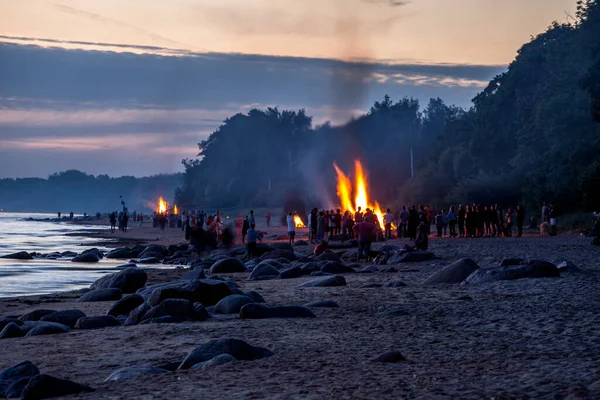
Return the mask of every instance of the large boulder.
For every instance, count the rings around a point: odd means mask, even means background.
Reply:
[[[247,292],[242,293],[246,296],[252,298],[255,302],[260,303],[265,303],[265,299],[256,291],[255,290],[251,290]]]
[[[57,311],[51,314],[46,315],[40,319],[40,321],[53,322],[65,325],[73,329],[78,319],[86,317],[86,314],[79,310],[73,309],[69,310],[65,310]]]
[[[10,317],[8,318],[0,318],[0,331],[7,325],[10,323],[13,323],[19,326],[23,325],[23,322],[16,318],[12,318]]]
[[[352,273],[356,272],[355,270],[351,268],[346,266],[340,262],[334,261],[327,261],[321,266],[320,271],[323,272],[334,274]]]
[[[339,306],[335,301],[331,300],[321,300],[319,301],[315,301],[305,304],[304,307],[313,308],[338,308]]]
[[[274,259],[276,260],[280,258],[284,258],[288,260],[289,261],[294,261],[298,258],[294,252],[289,250],[274,250],[264,254],[260,257],[261,260],[265,260]]]
[[[241,308],[245,305],[251,303],[255,303],[255,300],[247,296],[243,295],[234,294],[226,297],[222,299],[215,305],[214,312],[220,314],[235,314],[239,313]]]
[[[40,372],[37,366],[30,361],[24,361],[19,363],[0,371],[0,381],[9,381],[14,382],[24,378],[30,378],[39,374]]]
[[[121,315],[129,315],[130,312],[140,305],[144,303],[143,297],[138,294],[132,294],[124,297],[112,305],[110,309],[107,311],[107,315],[117,317]]]
[[[151,305],[157,305],[165,299],[170,298],[180,298],[204,304],[206,306],[214,305],[223,298],[239,291],[230,283],[213,279],[207,279],[203,280],[179,281],[149,287],[139,292]]]
[[[225,273],[231,273],[246,272],[246,268],[242,261],[236,258],[225,258],[227,259],[220,260],[214,263],[210,269],[210,274]]]
[[[301,270],[304,275],[310,275],[312,272],[319,271],[320,267],[318,263],[316,262],[308,262],[300,266]]]
[[[114,317],[110,315],[104,315],[102,316],[97,316],[80,318],[75,325],[75,329],[96,329],[115,326],[120,326],[121,322]]]
[[[142,321],[152,319],[169,316],[178,321],[184,321],[193,318],[194,308],[193,303],[188,300],[182,299],[166,299],[156,306],[147,311],[142,318]]]
[[[103,258],[98,253],[94,252],[85,252],[76,256],[71,259],[72,262],[89,263],[94,263],[98,262]]]
[[[249,319],[283,318],[316,318],[316,315],[306,307],[302,306],[269,306],[259,303],[251,303],[243,306],[239,312],[240,318]]]
[[[149,253],[150,254],[158,254],[163,257],[166,257],[169,253],[168,248],[164,246],[160,245],[152,244],[147,246],[139,253],[138,257],[147,257]]]
[[[433,252],[425,251],[416,251],[412,252],[401,252],[393,254],[392,256],[388,258],[387,263],[388,265],[393,264],[405,263],[422,262],[431,260],[434,256]]]
[[[21,328],[20,326],[15,323],[12,322],[8,324],[0,331],[0,339],[6,339],[20,337],[24,337],[25,333]]]
[[[277,242],[269,244],[271,247],[276,250],[281,250],[294,251],[293,247],[291,244],[284,242]]]
[[[222,354],[229,354],[238,360],[251,361],[274,355],[271,351],[265,348],[253,346],[242,340],[230,338],[222,338],[209,341],[191,351],[181,364],[178,369],[188,369],[197,364],[211,359]]]
[[[118,272],[104,276],[93,283],[90,287],[92,290],[111,288],[115,288],[119,289],[124,293],[135,293],[136,291],[144,286],[148,278],[146,272],[137,268],[128,268]]]
[[[196,267],[191,271],[189,271],[183,274],[180,279],[183,280],[189,280],[187,281],[193,280],[206,279],[206,274],[205,276],[204,268],[200,267]]]
[[[322,278],[320,278],[305,282],[296,286],[297,288],[316,287],[323,287],[346,286],[346,281],[344,277],[336,275],[337,276],[329,276]]]
[[[92,302],[113,301],[121,299],[122,293],[120,289],[114,288],[103,289],[93,290],[86,293],[81,296],[76,302]]]
[[[25,336],[28,337],[45,335],[66,333],[69,331],[69,327],[63,324],[57,323],[49,323],[51,322],[45,323],[39,322],[36,326],[29,330]]]
[[[133,310],[131,311],[124,324],[125,325],[127,326],[139,324],[142,320],[143,317],[152,307],[146,303],[143,303],[137,307]]]
[[[538,260],[531,260],[525,265],[503,267],[481,268],[477,270],[462,282],[466,284],[471,284],[491,282],[505,280],[513,280],[527,278],[541,278],[560,277],[560,273],[556,265],[549,262]]]
[[[134,258],[136,257],[129,248],[125,247],[121,247],[123,248],[118,248],[113,250],[108,253],[104,256],[108,259],[129,259]]]
[[[265,262],[263,261],[254,268],[250,275],[248,279],[251,280],[275,279],[280,273],[279,269],[270,263]]]
[[[432,275],[424,283],[425,285],[442,284],[459,284],[463,281],[479,268],[476,262],[469,258],[465,258],[454,262]]]
[[[22,251],[20,252],[14,253],[2,256],[0,256],[0,258],[5,259],[25,260],[32,260],[34,257],[30,254],[28,252]]]
[[[278,279],[291,279],[300,277],[304,275],[304,274],[302,270],[303,269],[298,266],[294,266],[281,271],[277,278]]]
[[[20,398],[23,391],[29,382],[31,378],[27,377],[29,378],[24,378],[14,382],[10,385],[6,391],[6,398],[9,399],[16,398]]]
[[[318,256],[314,257],[313,261],[317,262],[324,261],[333,261],[338,263],[342,263],[340,258],[336,253],[328,251],[325,252]]]
[[[55,310],[42,309],[38,309],[25,314],[19,317],[20,322],[21,321],[39,321],[43,316],[51,314],[57,311]]]
[[[190,368],[193,369],[198,369],[203,370],[212,367],[226,364],[230,362],[237,361],[237,359],[229,354],[221,354],[215,357],[210,360],[199,363]]]
[[[21,395],[21,400],[37,400],[83,393],[88,392],[93,392],[94,388],[71,381],[57,378],[49,375],[42,374],[32,378],[24,389]]]
[[[121,368],[113,372],[105,381],[124,381],[133,380],[139,378],[143,376],[163,374],[169,372],[168,370],[152,366],[132,366]]]

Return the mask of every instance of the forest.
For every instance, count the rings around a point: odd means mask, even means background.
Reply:
[[[146,213],[151,213],[154,209],[157,200],[161,195],[167,199],[172,199],[176,189],[181,183],[182,174],[161,175],[139,178],[128,176],[113,178],[106,175],[93,176],[77,170],[69,170],[51,175],[46,179],[36,178],[0,179],[0,208],[7,212],[39,212],[68,214],[70,212],[93,215],[122,209],[121,201],[124,201],[129,210]]]
[[[176,196],[179,204],[204,208],[281,206],[289,196],[300,197],[308,206],[329,207],[336,206],[334,162],[349,172],[355,159],[361,160],[369,174],[369,191],[384,207],[425,202],[439,207],[461,203],[496,203],[513,206],[518,203],[537,208],[542,201],[552,202],[562,212],[594,209],[600,201],[600,0],[579,0],[576,14],[565,23],[554,22],[543,32],[521,47],[506,72],[493,78],[485,89],[474,98],[469,109],[446,105],[442,99],[432,99],[424,107],[413,98],[391,99],[387,97],[374,103],[369,111],[341,126],[313,126],[312,119],[304,110],[255,110],[230,117],[206,140],[199,143],[198,158],[183,160],[185,172]],[[415,176],[411,176],[411,150],[414,157]]]

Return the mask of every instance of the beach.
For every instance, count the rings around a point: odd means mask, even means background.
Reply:
[[[0,369],[30,359],[45,373],[88,385],[97,390],[77,398],[144,399],[182,398],[378,398],[598,398],[600,394],[600,284],[600,249],[590,245],[590,239],[577,234],[543,238],[534,235],[522,238],[430,239],[430,249],[436,257],[427,261],[395,265],[397,272],[355,273],[342,274],[348,284],[337,287],[300,288],[296,286],[315,277],[251,281],[248,273],[219,274],[238,285],[242,292],[255,290],[271,305],[300,305],[319,300],[335,300],[337,308],[311,308],[317,318],[288,318],[242,319],[236,314],[226,315],[214,314],[202,322],[158,323],[111,327],[94,330],[72,330],[63,334],[0,340]],[[467,256],[483,267],[498,266],[504,258],[540,259],[556,263],[566,259],[576,266],[579,272],[562,272],[560,277],[510,280],[476,284],[423,285],[424,281],[450,263]],[[274,356],[252,361],[237,361],[200,370],[181,370],[124,381],[105,381],[117,368],[181,362],[191,350],[211,339],[236,338],[271,350]],[[76,303],[84,290],[37,296],[0,299],[0,316],[19,316],[36,309],[79,309],[89,316],[104,315],[114,302]],[[167,270],[148,270],[148,284],[176,281],[186,272],[183,268]],[[177,241],[176,237],[156,238],[158,230],[143,229],[122,234],[132,239],[148,239],[155,243]],[[375,362],[374,357],[391,350],[399,351],[407,360],[396,363]],[[378,286],[395,280],[407,285],[396,287]],[[396,316],[383,316],[381,311],[402,309]],[[308,253],[312,246],[298,246],[295,251]],[[91,236],[103,236],[111,233],[95,232]],[[167,232],[175,236],[176,228]],[[394,240],[386,244],[405,243]]]

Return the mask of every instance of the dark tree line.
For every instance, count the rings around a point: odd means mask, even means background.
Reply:
[[[486,88],[474,98],[472,107],[467,110],[447,105],[440,99],[432,99],[423,110],[417,100],[408,97],[395,102],[387,96],[364,115],[338,127],[327,125],[314,127],[304,110],[290,111],[277,109],[255,110],[229,118],[207,140],[200,143],[200,158],[182,161],[186,168],[183,186],[177,192],[178,202],[201,207],[279,206],[290,192],[298,193],[308,202],[324,206],[335,205],[335,178],[332,162],[349,172],[354,159],[360,159],[370,173],[369,185],[373,197],[386,204],[427,203],[437,205],[468,202],[537,205],[542,201],[552,201],[561,210],[591,209],[600,202],[600,121],[600,6],[598,0],[578,1],[577,14],[572,22],[563,24],[555,23],[522,47],[506,72],[492,79]],[[410,161],[411,148],[415,158],[416,176],[411,180]]]

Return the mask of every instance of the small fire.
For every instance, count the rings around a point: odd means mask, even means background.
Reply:
[[[166,213],[167,209],[167,204],[165,200],[161,197],[160,197],[158,201],[157,208],[157,212],[158,214],[162,214]]]
[[[173,213],[174,215],[178,215],[179,213],[178,207],[175,205],[174,204]]]
[[[300,228],[304,228],[305,226],[302,220],[298,215],[294,215],[294,219],[295,227]]]
[[[366,175],[360,161],[355,160],[355,181],[353,186],[349,177],[345,175],[335,163],[333,165],[336,171],[338,183],[337,186],[337,193],[340,200],[342,209],[354,213],[360,208],[363,213],[367,208],[372,210],[375,215],[378,219],[381,226],[384,226],[384,218],[385,212],[382,211],[379,205],[376,201],[372,203],[369,201],[367,188],[368,188]],[[351,196],[354,192],[354,202],[351,201]]]

